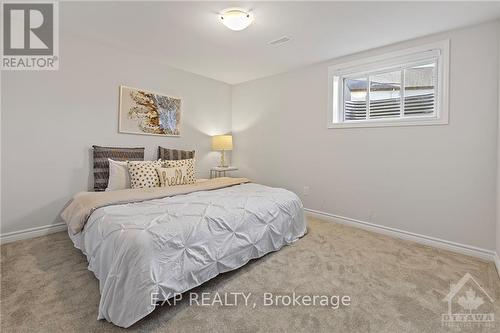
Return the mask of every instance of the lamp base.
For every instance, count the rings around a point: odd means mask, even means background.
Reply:
[[[228,167],[228,164],[226,163],[225,156],[225,152],[223,149],[221,152],[221,157],[219,167]]]

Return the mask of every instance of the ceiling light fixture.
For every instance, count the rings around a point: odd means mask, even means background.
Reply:
[[[240,9],[236,9],[227,9],[220,14],[220,21],[228,28],[234,31],[239,31],[243,30],[249,26],[253,21],[253,15]]]

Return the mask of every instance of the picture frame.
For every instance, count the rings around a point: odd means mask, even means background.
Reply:
[[[181,131],[180,127],[181,123],[182,105],[181,98],[172,96],[143,89],[120,85],[119,88],[119,124],[118,129],[119,133],[145,135],[175,137],[179,137]]]

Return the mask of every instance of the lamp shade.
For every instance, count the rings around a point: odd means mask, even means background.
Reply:
[[[215,150],[232,150],[233,148],[232,140],[232,136],[230,135],[218,135],[212,137],[212,149]]]

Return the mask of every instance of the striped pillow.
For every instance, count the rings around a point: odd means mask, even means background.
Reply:
[[[171,149],[164,148],[160,146],[158,148],[158,158],[162,160],[174,160],[189,159],[193,159],[195,154],[195,151],[190,151]]]
[[[97,146],[93,146],[93,163],[94,185],[94,191],[104,191],[108,185],[109,173],[109,165],[108,158],[117,161],[144,161],[144,148],[128,148],[106,147]]]

